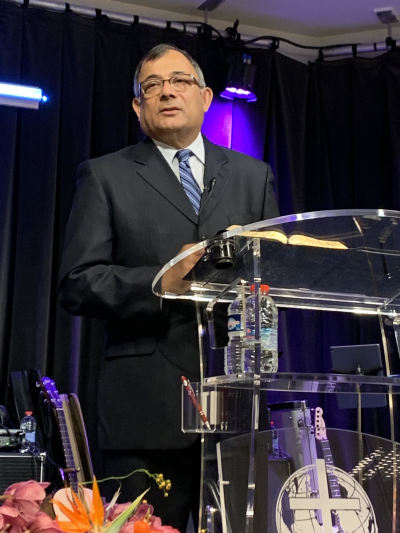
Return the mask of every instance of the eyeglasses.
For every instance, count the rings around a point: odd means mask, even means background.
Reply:
[[[188,88],[194,84],[201,86],[193,74],[179,74],[171,77],[167,79],[163,79],[153,78],[145,81],[139,84],[139,89],[142,94],[147,97],[155,96],[161,93],[163,87],[165,82],[168,81],[175,90],[179,92],[185,92]]]

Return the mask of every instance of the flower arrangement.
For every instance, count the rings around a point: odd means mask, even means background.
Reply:
[[[110,503],[104,505],[100,493],[96,479],[94,479],[91,492],[80,485],[77,493],[70,488],[59,491],[50,500],[46,495],[45,489],[50,485],[46,482],[38,482],[33,480],[16,483],[8,487],[0,499],[4,501],[0,508],[0,532],[15,533],[130,533],[180,533],[177,529],[167,525],[163,525],[160,518],[153,514],[154,508],[143,499],[148,489],[141,494],[131,503],[117,504],[118,491]],[[170,481],[164,479],[162,474],[152,474],[145,472],[154,479],[166,497],[171,487]]]

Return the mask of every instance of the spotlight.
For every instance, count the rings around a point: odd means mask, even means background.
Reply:
[[[25,108],[38,109],[40,102],[47,102],[47,96],[45,96],[40,88],[36,87],[0,82],[0,105],[12,106]]]
[[[230,67],[228,77],[228,81],[225,90],[220,93],[220,96],[227,99],[240,99],[249,102],[253,102],[258,99],[253,91],[256,71],[257,67],[251,63],[251,56],[244,53],[240,61],[236,59]]]

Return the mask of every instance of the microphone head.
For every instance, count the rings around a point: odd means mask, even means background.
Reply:
[[[216,178],[215,177],[210,180],[209,181],[207,187],[208,194],[209,193],[211,193],[216,181]]]
[[[233,266],[235,259],[235,245],[233,237],[222,239],[224,238],[218,238],[218,234],[222,233],[227,230],[222,230],[217,233],[217,236],[207,249],[209,255],[212,263],[215,268],[220,269],[225,269],[230,268]]]

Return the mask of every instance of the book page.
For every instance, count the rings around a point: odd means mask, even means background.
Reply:
[[[261,231],[244,231],[239,235],[242,236],[252,238],[257,238],[269,240],[274,240],[286,244],[301,246],[306,246],[323,248],[334,249],[349,249],[346,245],[340,241],[335,240],[323,239],[300,234],[293,234],[288,238],[282,230],[263,230]],[[228,227],[228,230],[239,228],[241,226],[235,225]]]

